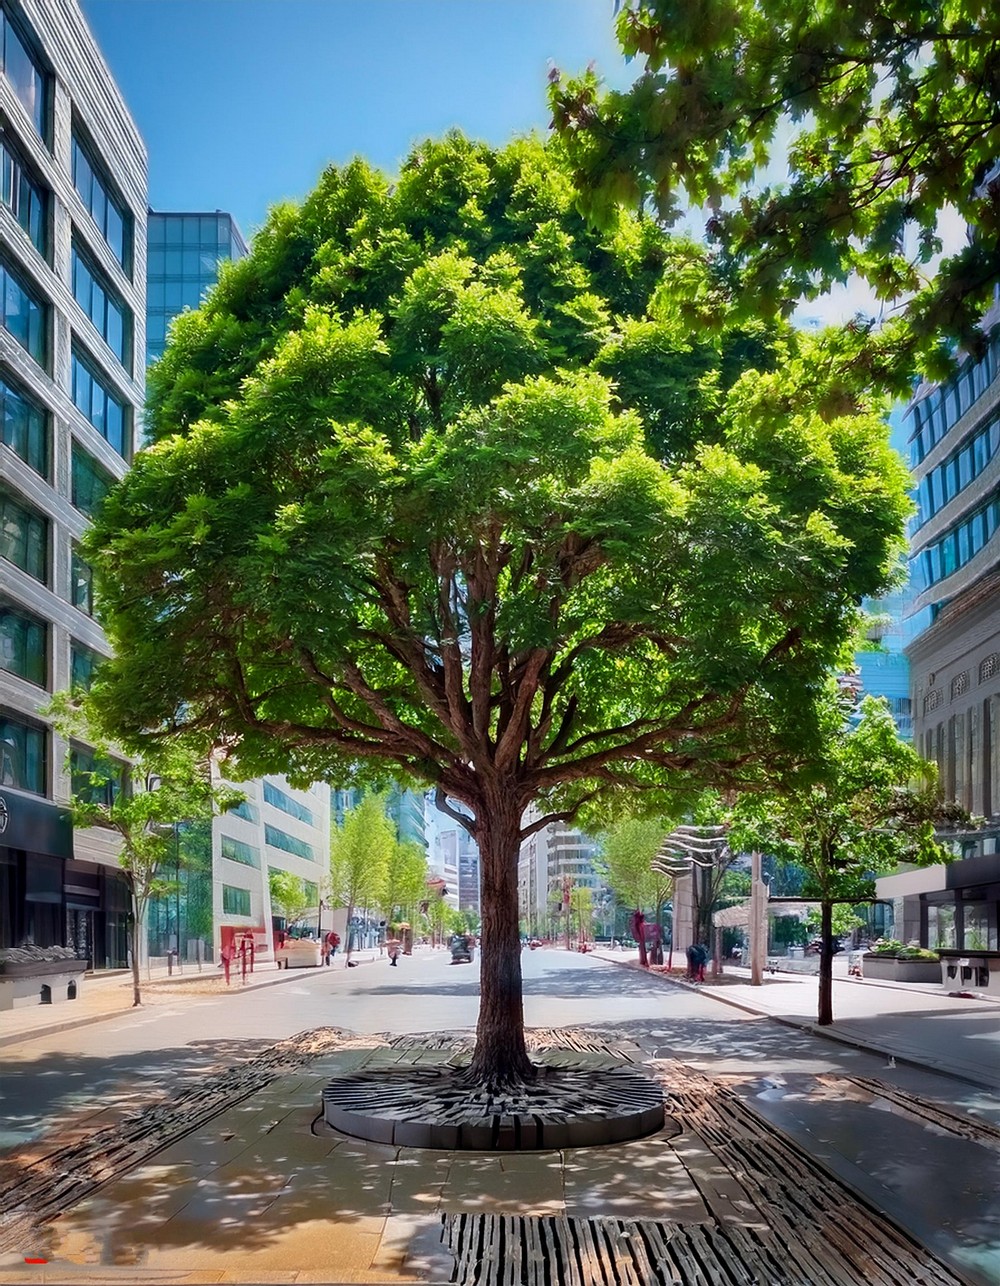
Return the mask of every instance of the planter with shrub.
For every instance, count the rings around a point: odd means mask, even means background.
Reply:
[[[908,983],[941,983],[940,961],[937,953],[917,946],[909,946],[895,940],[877,943],[872,951],[865,953],[863,961],[863,976],[868,979]]]

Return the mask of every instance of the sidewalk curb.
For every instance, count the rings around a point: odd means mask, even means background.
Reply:
[[[854,1049],[888,1059],[892,1057],[895,1062],[954,1079],[994,1094],[1000,1092],[1000,1082],[981,1079],[973,1075],[911,1055],[901,1054],[895,1050],[860,1038],[831,1026],[821,1026],[812,1020],[789,1015],[777,1015],[753,1005],[746,1000],[727,996],[712,988],[705,989],[685,981],[657,974],[648,975],[660,979],[664,984],[701,995],[739,1010],[812,1035],[825,1038]],[[608,961],[627,968],[642,969],[637,962],[612,960]]]
[[[123,1008],[101,1013],[66,1019],[46,1026],[7,1035],[0,1035],[0,1049],[74,1029],[145,1012],[143,1005],[137,1008],[130,1005]],[[240,985],[231,995],[242,994],[298,979],[301,973],[306,972],[308,976],[315,976],[313,971],[295,970],[277,970],[274,975],[255,982]],[[158,979],[147,985],[154,988],[168,979]],[[375,959],[358,961],[358,965],[375,963]],[[191,975],[190,981],[195,981],[207,975]],[[330,976],[327,971],[318,968],[322,976]],[[173,984],[178,979],[169,979]],[[181,978],[182,982],[189,979]]]

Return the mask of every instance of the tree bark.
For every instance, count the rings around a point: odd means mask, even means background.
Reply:
[[[820,932],[821,940],[819,978],[818,1025],[831,1025],[833,1021],[832,992],[832,965],[833,961],[832,942],[832,923],[833,903],[825,899],[821,903],[821,917]]]
[[[477,814],[477,836],[480,852],[481,884],[481,944],[480,1005],[475,1052],[466,1077],[491,1089],[513,1088],[535,1079],[536,1071],[528,1056],[524,1036],[520,939],[518,921],[517,869],[520,843],[520,809],[508,799],[489,800]]]
[[[140,948],[142,937],[142,929],[141,912],[134,898],[133,899],[131,933],[131,941],[133,996],[133,1007],[141,1007]]]
[[[348,901],[347,908],[347,914],[345,936],[346,938],[344,956],[345,960],[345,968],[349,966],[350,961],[352,938],[352,922],[354,906],[353,901]]]

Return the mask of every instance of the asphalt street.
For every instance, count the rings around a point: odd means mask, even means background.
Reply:
[[[890,1067],[885,1059],[720,1003],[711,993],[682,989],[618,964],[551,949],[523,955],[525,1021],[529,1027],[583,1027],[605,1034],[626,1033],[659,1058],[669,1059],[726,1084],[876,1206],[977,1283],[1000,1282],[1000,1190],[995,1141],[959,1138],[858,1088],[867,1077],[888,1081],[903,1091],[1000,1126],[998,1097],[964,1082],[909,1066]],[[445,952],[424,950],[391,968],[385,958],[348,971],[340,962],[331,969],[302,971],[282,983],[245,993],[183,998],[87,1026],[26,1041],[4,1050],[0,1099],[0,1148],[17,1149],[68,1127],[83,1132],[198,1080],[207,1070],[241,1062],[277,1040],[311,1028],[333,1025],[359,1034],[455,1031],[474,1028],[478,1009],[478,964],[452,966]]]

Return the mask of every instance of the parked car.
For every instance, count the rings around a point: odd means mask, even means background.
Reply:
[[[473,940],[471,936],[466,934],[455,934],[450,941],[451,963],[471,963],[473,959]]]

